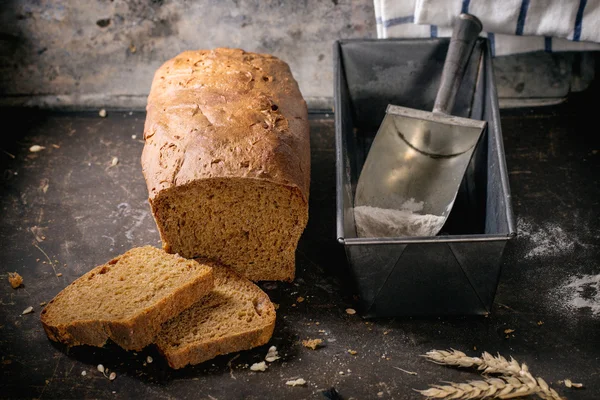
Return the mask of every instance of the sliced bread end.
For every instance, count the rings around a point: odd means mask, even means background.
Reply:
[[[156,344],[160,351],[166,358],[170,366],[176,369],[184,367],[189,364],[197,364],[220,355],[253,348],[265,344],[270,340],[275,326],[276,314],[274,306],[267,295],[256,285],[223,266],[212,264],[215,278],[215,287],[212,292],[176,317],[163,324],[163,328],[156,338]]]

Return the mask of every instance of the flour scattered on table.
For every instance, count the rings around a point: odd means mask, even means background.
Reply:
[[[354,213],[358,237],[400,237],[423,236],[435,236],[444,224],[445,219],[443,216],[439,216],[428,214],[421,215],[416,213],[411,209],[401,210],[389,209],[367,206],[359,206],[354,208]]]
[[[518,233],[519,236],[528,240],[529,244],[528,250],[524,257],[527,259],[542,257],[564,255],[574,250],[576,241],[572,238],[557,224],[546,222],[540,226],[536,226],[529,221],[520,218],[517,223]]]
[[[578,310],[589,309],[593,316],[600,317],[600,274],[596,275],[585,275],[570,277],[556,292],[560,298],[560,302],[563,306],[572,311]]]

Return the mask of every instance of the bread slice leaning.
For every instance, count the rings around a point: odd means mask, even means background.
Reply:
[[[156,338],[156,344],[159,350],[166,358],[171,367],[177,369],[190,364],[197,364],[223,354],[249,349],[268,343],[274,330],[276,315],[274,306],[267,295],[256,285],[223,266],[212,264],[215,280],[215,288],[211,293],[176,317],[163,324],[163,328]]]
[[[163,323],[198,301],[202,297],[208,294],[213,288],[213,274],[211,266],[170,254],[151,246],[146,246],[132,249],[103,265],[96,267],[76,280],[59,293],[44,309],[41,314],[41,321],[48,336],[51,340],[64,343],[69,346],[80,345],[103,346],[109,338],[125,350],[139,350],[152,342]]]

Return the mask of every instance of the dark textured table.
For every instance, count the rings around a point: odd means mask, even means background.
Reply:
[[[456,348],[473,355],[488,351],[518,358],[570,399],[600,399],[600,153],[598,134],[586,124],[595,123],[597,110],[583,98],[554,108],[503,112],[502,122],[515,211],[520,233],[507,247],[494,310],[488,317],[386,319],[367,321],[344,311],[355,302],[342,246],[335,241],[335,180],[334,125],[332,117],[320,114],[312,115],[312,178],[310,202],[310,220],[297,251],[297,278],[294,283],[264,283],[260,285],[279,306],[276,328],[270,345],[276,345],[282,357],[263,372],[252,372],[246,367],[263,359],[269,345],[245,352],[222,356],[201,365],[171,371],[153,347],[138,353],[126,352],[110,344],[103,348],[80,347],[68,350],[47,340],[39,321],[40,303],[46,302],[81,274],[134,246],[160,243],[148,204],[140,163],[144,113],[110,112],[106,119],[93,112],[67,113],[2,109],[3,138],[1,147],[0,238],[0,398],[191,398],[195,399],[334,398],[333,387],[342,399],[421,398],[412,388],[425,389],[429,383],[477,379],[476,372],[448,368],[426,362],[420,355],[431,349]],[[7,282],[8,271],[16,271],[24,277],[24,286],[14,291]],[[302,346],[301,339],[323,338],[324,347],[313,351]],[[567,378],[585,384],[585,389],[568,389],[559,382]],[[111,382],[95,368],[100,363],[118,376]],[[305,387],[288,387],[285,381],[298,378],[308,381]],[[33,144],[46,147],[35,154],[28,150]],[[34,313],[21,315],[31,305]]]

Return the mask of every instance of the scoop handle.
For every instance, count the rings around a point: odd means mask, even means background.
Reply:
[[[477,17],[464,13],[459,15],[455,22],[452,36],[444,65],[440,84],[435,101],[433,111],[434,113],[451,114],[457,93],[464,75],[465,69],[477,38],[482,30],[482,24]]]

